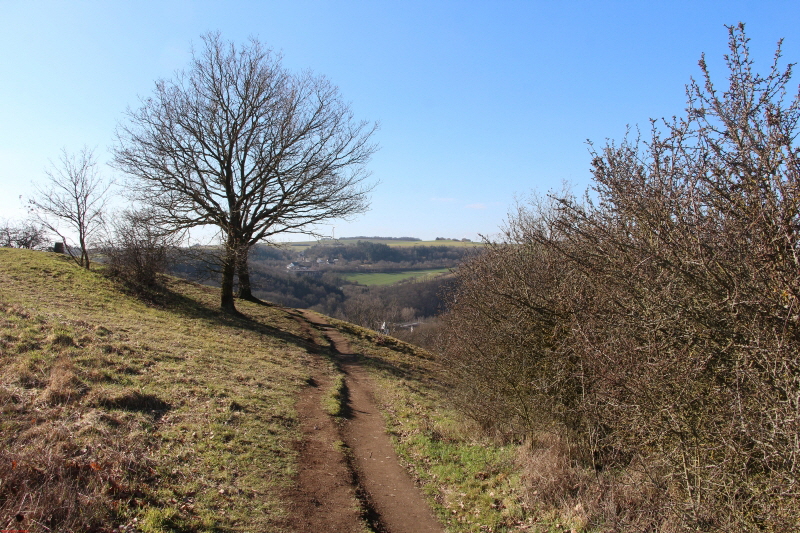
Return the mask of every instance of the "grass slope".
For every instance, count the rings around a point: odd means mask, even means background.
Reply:
[[[297,469],[297,429],[296,396],[313,372],[327,372],[333,384],[341,383],[335,364],[309,343],[326,344],[319,331],[306,332],[287,309],[237,302],[245,317],[230,317],[217,311],[219,290],[168,278],[165,290],[146,304],[100,274],[79,269],[66,258],[47,253],[0,248],[0,529],[39,531],[139,531],[143,532],[256,531],[265,532],[292,531],[293,516],[286,497]],[[438,363],[423,350],[350,324],[331,320],[361,353],[379,386],[376,394],[397,448],[450,532],[563,531],[580,524],[548,519],[546,514],[529,506],[519,473],[516,447],[496,445],[446,407],[446,389],[437,381]],[[325,408],[334,416],[345,399],[342,387],[332,387]]]
[[[247,318],[232,318],[216,312],[219,291],[171,279],[159,305],[148,305],[121,292],[119,288],[95,272],[87,272],[52,254],[0,248],[0,392],[3,484],[0,488],[0,528],[76,530],[135,523],[141,531],[282,531],[291,517],[281,496],[295,472],[296,415],[293,408],[295,393],[308,377],[308,365],[321,360],[308,354],[297,323],[281,309],[239,303]],[[21,485],[8,484],[16,476]]]

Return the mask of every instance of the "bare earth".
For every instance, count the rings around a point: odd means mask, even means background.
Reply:
[[[300,467],[297,487],[291,495],[294,503],[295,530],[299,532],[365,532],[365,521],[373,529],[382,533],[442,533],[444,529],[435,518],[413,481],[399,463],[372,395],[372,382],[343,336],[320,316],[304,310],[298,319],[323,332],[339,354],[337,358],[345,377],[349,395],[349,411],[342,424],[336,424],[322,409],[320,400],[328,385],[321,370],[315,373],[314,382],[305,388],[297,405],[303,439],[300,451]],[[349,458],[333,444],[342,441],[349,450]]]

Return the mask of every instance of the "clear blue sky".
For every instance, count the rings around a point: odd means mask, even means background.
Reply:
[[[727,34],[724,25],[745,22],[758,65],[767,69],[778,39],[784,36],[784,60],[800,62],[800,2],[794,1],[472,1],[210,1],[168,0],[139,2],[0,0],[0,219],[22,217],[20,197],[32,193],[31,181],[41,180],[50,160],[56,160],[62,147],[75,152],[85,145],[96,148],[100,161],[108,161],[113,132],[126,107],[151,94],[155,81],[188,66],[191,46],[205,31],[220,30],[225,38],[242,43],[251,35],[284,54],[284,65],[293,70],[310,69],[329,78],[351,104],[357,117],[382,123],[376,139],[382,147],[369,166],[379,183],[372,196],[372,210],[350,222],[334,222],[337,236],[368,235],[471,238],[496,233],[516,197],[560,187],[563,180],[585,189],[590,177],[586,140],[621,139],[628,124],[647,127],[649,118],[681,114],[685,102],[684,85],[700,72],[696,63],[703,51],[722,84],[722,55],[726,52]],[[103,165],[101,171],[111,176],[113,170]]]

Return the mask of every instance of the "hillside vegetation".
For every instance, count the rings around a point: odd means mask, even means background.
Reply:
[[[344,245],[355,245],[359,242],[366,242],[385,245],[396,248],[441,246],[461,248],[478,247],[484,246],[482,242],[476,242],[453,239],[442,239],[430,241],[424,241],[414,238],[352,237],[354,238],[328,239],[324,239],[317,241],[303,241],[286,243],[285,246],[289,249],[297,253],[302,252],[312,247],[319,245],[327,246]]]
[[[510,218],[503,240],[457,270],[458,290],[450,297],[445,360],[454,388],[452,398],[487,431],[530,442],[531,485],[544,499],[579,510],[590,523],[618,531],[751,531],[792,532],[800,530],[800,185],[800,93],[789,82],[792,68],[778,69],[779,51],[768,74],[756,75],[742,26],[731,28],[726,87],[716,88],[702,60],[703,81],[689,84],[687,116],[655,124],[648,139],[632,136],[593,151],[593,188],[584,198],[560,192],[522,207]]]
[[[97,271],[81,269],[67,258],[50,253],[0,248],[0,439],[0,527],[33,531],[221,531],[293,531],[296,520],[290,498],[297,470],[298,429],[297,394],[312,374],[329,376],[332,383],[340,383],[338,369],[325,352],[325,341],[319,333],[302,329],[291,309],[239,302],[243,316],[230,316],[217,309],[218,290],[172,278],[161,278],[162,287],[141,298]],[[446,407],[437,364],[426,352],[343,321],[335,324],[349,337],[381,384],[378,396],[399,451],[423,487],[440,518],[453,531],[502,531],[535,521],[516,470],[516,447],[494,447],[467,422]],[[345,401],[338,390],[325,401]]]
[[[249,282],[253,295],[263,300],[290,307],[308,308],[376,330],[385,322],[392,333],[412,341],[407,332],[396,328],[396,324],[423,323],[430,325],[443,310],[442,294],[452,282],[451,271],[467,259],[479,253],[484,245],[476,243],[458,243],[471,246],[438,245],[456,241],[431,241],[437,245],[412,240],[321,240],[295,253],[291,247],[254,246],[250,253]],[[213,249],[206,250],[207,258],[198,257],[196,249],[177,252],[170,272],[190,280],[214,283],[218,277],[208,269],[208,262],[213,262]],[[415,244],[408,247],[396,247],[398,243]],[[417,335],[414,341],[421,342]]]
[[[215,310],[216,291],[177,280],[169,280],[151,305],[126,295],[112,282],[52,254],[4,249],[0,251],[0,300],[2,324],[0,405],[2,409],[2,518],[19,515],[21,528],[75,531],[136,520],[144,531],[231,529],[245,525],[262,531],[279,530],[288,513],[280,492],[291,484],[294,467],[293,393],[304,384],[310,362],[306,341],[297,335],[297,326],[285,313],[263,306],[247,308],[250,318],[232,318]]]

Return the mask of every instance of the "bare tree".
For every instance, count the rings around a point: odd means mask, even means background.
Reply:
[[[455,386],[450,398],[488,429],[557,434],[570,445],[570,459],[592,473],[588,478],[615,488],[602,490],[604,503],[591,502],[598,489],[579,489],[599,528],[620,531],[794,531],[800,514],[800,418],[800,152],[800,91],[791,83],[792,65],[780,68],[780,45],[766,74],[757,73],[743,25],[729,27],[726,84],[715,83],[704,59],[700,61],[702,78],[688,84],[686,115],[654,122],[648,139],[638,134],[593,150],[593,194],[581,199],[565,193],[512,214],[502,242],[487,246],[483,254],[458,269],[459,288],[450,298],[450,312],[444,319],[444,367]],[[636,478],[636,497],[620,505],[625,471]],[[564,478],[566,487],[579,486],[571,478]]]
[[[102,247],[107,260],[109,273],[127,282],[129,286],[140,291],[145,291],[157,284],[157,275],[166,271],[183,238],[182,234],[160,228],[154,223],[152,212],[146,209],[136,210],[127,209],[115,214],[110,224],[109,241]]]
[[[251,299],[247,261],[250,246],[283,232],[308,232],[315,223],[332,218],[344,218],[365,211],[368,206],[365,165],[377,147],[369,141],[377,126],[355,120],[348,104],[342,101],[337,88],[324,78],[306,72],[295,76],[283,69],[280,58],[254,40],[240,49],[214,33],[202,36],[203,49],[193,57],[190,69],[171,80],[158,80],[153,96],[142,101],[141,107],[127,112],[128,123],[118,128],[115,161],[118,168],[133,178],[131,185],[137,197],[156,209],[160,223],[176,230],[208,225],[220,227],[225,245],[222,273],[222,308],[235,311],[233,296],[234,277],[238,273],[241,297]]]
[[[43,246],[47,237],[45,229],[41,225],[29,220],[17,224],[7,221],[0,225],[0,247],[12,247],[30,249],[37,249]]]
[[[96,161],[93,151],[85,147],[77,154],[70,154],[63,148],[58,165],[51,163],[51,168],[46,171],[48,179],[45,188],[35,185],[36,196],[28,201],[32,211],[39,222],[62,239],[69,254],[82,266],[88,269],[90,265],[88,246],[92,238],[102,226],[108,191],[113,182],[103,180],[96,170]],[[75,256],[69,243],[69,234],[77,235],[77,242],[80,253],[79,257]]]

